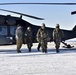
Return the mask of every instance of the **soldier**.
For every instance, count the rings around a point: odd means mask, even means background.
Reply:
[[[27,46],[29,50],[29,52],[31,52],[32,42],[32,34],[31,27],[28,27],[25,33],[25,40],[24,38],[26,45],[27,43]]]
[[[21,52],[20,49],[22,45],[22,37],[23,31],[22,33],[22,28],[19,23],[16,30],[16,40],[17,48],[17,52],[20,53]]]
[[[60,29],[59,24],[57,24],[55,29],[53,31],[53,38],[55,45],[57,54],[58,53],[59,53],[60,42],[61,42],[64,35],[62,31]]]
[[[40,45],[41,45],[42,51],[43,52],[47,53],[47,43],[48,33],[44,23],[43,23],[40,29],[38,30],[37,35],[37,40]]]

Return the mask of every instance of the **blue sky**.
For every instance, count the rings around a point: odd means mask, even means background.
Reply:
[[[5,9],[19,12],[30,15],[40,17],[46,19],[44,20],[36,20],[31,18],[25,17],[23,17],[23,19],[33,24],[41,26],[42,23],[45,23],[47,27],[55,27],[57,23],[59,23],[61,28],[62,29],[66,29],[71,30],[74,26],[75,24],[76,26],[76,15],[71,15],[71,11],[75,11],[76,9],[76,5],[72,6],[64,5],[66,6],[62,5],[61,6],[53,5],[8,5],[6,6],[5,4],[4,6],[0,6],[0,9]],[[5,3],[10,2],[8,3],[13,2],[37,2],[35,3],[39,2],[37,3],[42,2],[47,2],[47,3],[51,2],[49,3],[54,2],[76,2],[76,0],[63,0],[65,1],[57,0],[38,0],[40,1],[36,0],[38,1],[34,0],[26,0],[28,1],[20,0],[15,1],[17,0],[0,0],[0,3]],[[10,15],[8,14],[15,16],[21,16],[19,15],[14,14],[10,13],[9,13],[2,11],[0,11],[0,14],[5,15]]]

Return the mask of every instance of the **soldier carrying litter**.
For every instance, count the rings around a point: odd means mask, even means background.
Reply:
[[[55,45],[57,54],[58,53],[59,53],[60,42],[62,41],[63,35],[64,37],[63,31],[60,30],[60,28],[59,24],[57,24],[55,29],[53,31],[53,38]]]

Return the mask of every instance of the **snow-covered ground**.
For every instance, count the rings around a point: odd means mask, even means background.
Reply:
[[[22,53],[17,53],[16,50],[16,45],[10,45],[4,46],[0,46],[0,75],[76,75],[76,47],[76,43],[71,44],[74,45],[75,45],[75,48],[71,49],[65,49],[61,47],[60,48],[60,53],[56,53],[54,46],[54,43],[49,43],[48,46],[48,53],[43,53],[40,51],[39,53],[36,48],[37,48],[37,44],[34,44],[33,48],[32,46],[32,51],[33,52],[29,53],[26,45],[23,45],[21,49]]]

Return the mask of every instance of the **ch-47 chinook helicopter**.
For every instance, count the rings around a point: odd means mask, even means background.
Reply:
[[[38,30],[40,27],[40,26],[33,25],[30,23],[22,19],[22,16],[26,16],[32,18],[40,20],[43,20],[43,18],[39,18],[34,16],[32,16],[25,14],[13,11],[2,9],[0,9],[0,11],[4,11],[13,13],[21,15],[19,16],[21,17],[16,17],[9,15],[0,15],[0,45],[4,44],[2,45],[9,44],[15,44],[16,43],[15,38],[15,31],[18,24],[20,24],[22,26],[23,30],[23,34],[24,34],[28,26],[30,26],[32,28],[33,36],[33,43],[34,43],[38,42],[36,40],[36,34]],[[61,40],[63,40],[62,43],[68,47],[66,48],[71,48],[71,45],[66,44],[65,41],[66,40],[71,39],[76,37],[76,24],[75,27],[71,30],[63,30],[62,28],[63,33],[64,31],[65,37]],[[53,5],[76,5],[76,3],[1,3],[0,5],[6,5],[21,4],[38,4]],[[49,42],[53,41],[52,34],[52,33],[54,29],[55,28],[46,27],[48,31],[49,35],[49,36],[51,39],[51,40],[47,42]]]

